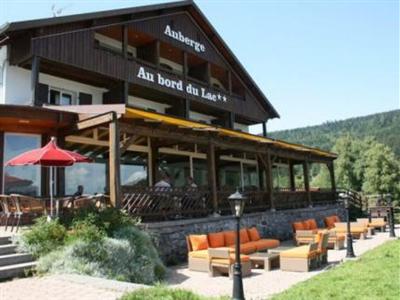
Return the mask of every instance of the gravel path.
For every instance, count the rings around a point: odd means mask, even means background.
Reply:
[[[265,299],[274,294],[281,292],[295,284],[308,279],[334,266],[342,261],[345,257],[346,253],[346,249],[341,250],[328,250],[328,257],[329,265],[322,270],[318,270],[306,273],[290,272],[284,272],[280,270],[273,270],[269,272],[259,269],[253,270],[251,276],[243,279],[243,283],[245,291],[246,299]],[[232,281],[227,277],[209,277],[207,273],[189,271],[186,267],[178,267],[171,269],[170,276],[168,281],[171,287],[188,289],[203,295],[215,296],[226,295],[231,295],[232,291]],[[364,240],[355,240],[354,245],[354,249],[356,256],[358,256],[369,250],[374,248],[390,240],[388,232],[382,233],[379,232],[371,238]],[[400,237],[400,229],[396,228],[396,235]]]

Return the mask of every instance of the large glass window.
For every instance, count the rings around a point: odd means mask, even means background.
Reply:
[[[121,174],[121,186],[140,187],[144,187],[148,186],[147,157],[147,153],[140,153],[130,152],[125,156],[130,156],[121,162],[120,170]]]
[[[197,159],[193,158],[193,175],[194,183],[199,187],[204,187],[208,186],[208,178],[207,163],[205,159]]]
[[[243,165],[243,185],[246,191],[247,190],[257,190],[259,187],[259,179],[256,165],[244,164]]]
[[[39,196],[41,192],[40,187],[41,177],[40,166],[14,166],[12,167],[8,166],[4,168],[4,193],[7,194],[15,193],[33,196]],[[41,137],[38,135],[30,135],[22,134],[6,133],[4,139],[4,163],[18,155],[30,150],[38,148],[41,146]]]
[[[104,163],[97,163],[78,163],[72,166],[65,168],[65,190],[67,195],[74,194],[77,190],[78,185],[82,185],[84,189],[83,193],[86,194],[104,193],[106,188],[106,167]]]
[[[173,187],[184,187],[187,183],[187,179],[190,175],[190,164],[189,157],[185,156],[165,154],[159,153],[159,162],[158,166],[159,174],[157,174],[157,181],[161,179],[161,174],[168,174],[169,178],[170,178],[170,182]]]
[[[239,188],[242,186],[241,183],[241,175],[240,164],[239,162],[227,161],[221,160],[219,164],[219,176],[220,188],[224,190],[225,189],[230,189],[228,190]]]

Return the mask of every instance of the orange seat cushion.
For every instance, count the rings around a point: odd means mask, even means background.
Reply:
[[[207,235],[190,235],[189,238],[192,248],[193,251],[202,250],[208,249],[208,242]]]
[[[226,246],[225,245],[225,241],[224,234],[223,232],[220,232],[216,233],[210,233],[208,234],[208,238],[209,246],[213,248],[222,247]]]
[[[306,221],[302,221],[304,231],[305,230],[310,230],[311,228],[309,226],[308,220],[304,220]]]
[[[212,262],[220,264],[224,264],[229,265],[234,263],[235,261],[235,254],[231,254],[229,259],[227,258],[214,258],[213,257]],[[250,260],[249,256],[245,255],[240,255],[240,258],[241,262],[246,262],[250,261]]]
[[[196,258],[208,259],[208,250],[199,250],[197,251],[193,251],[189,252],[189,257]]]
[[[334,227],[334,223],[336,222],[335,219],[336,221],[336,216],[328,216],[330,217],[326,217],[324,220],[326,227],[329,228],[329,229]]]
[[[341,222],[340,218],[336,215],[334,217],[333,215],[335,222]]]
[[[311,219],[307,220],[310,231],[311,230],[317,229],[318,227],[316,222],[315,219]]]
[[[294,222],[293,224],[292,222],[292,227],[294,231],[301,230],[305,230],[304,226],[302,222]]]
[[[250,239],[247,232],[247,229],[241,229],[240,232],[240,242],[241,244],[246,243],[250,241]]]
[[[280,243],[280,241],[279,240],[271,239],[261,239],[257,241],[255,241],[247,243],[256,247],[256,251],[261,251],[274,248],[279,247]]]
[[[236,236],[234,231],[225,231],[224,233],[223,231],[225,243],[226,246],[230,246],[235,244]]]
[[[261,239],[257,228],[255,227],[251,227],[253,228],[248,229],[248,234],[251,242],[252,241],[257,241]]]
[[[256,252],[257,250],[256,246],[251,243],[253,242],[248,242],[250,243],[245,243],[240,245],[240,253],[243,254],[248,254]],[[235,245],[233,245],[229,247],[230,249],[235,250]]]

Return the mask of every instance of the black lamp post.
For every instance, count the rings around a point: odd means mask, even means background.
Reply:
[[[241,266],[240,257],[240,219],[243,214],[244,207],[246,198],[238,190],[233,194],[228,197],[228,198],[232,211],[233,215],[236,220],[236,233],[235,256],[235,262],[233,272],[233,293],[232,298],[235,300],[245,300],[244,294],[242,278]]]
[[[340,195],[343,200],[345,209],[346,209],[346,213],[347,231],[347,237],[346,254],[346,258],[354,258],[355,256],[353,246],[353,241],[351,232],[350,219],[350,209],[349,196],[346,194],[344,193],[340,194]]]
[[[387,195],[388,201],[388,215],[390,231],[389,232],[389,237],[396,237],[395,233],[394,218],[394,210],[392,202],[392,195],[390,194]]]

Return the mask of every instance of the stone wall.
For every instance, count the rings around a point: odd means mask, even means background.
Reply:
[[[231,216],[220,216],[197,219],[169,221],[156,223],[145,223],[140,226],[151,235],[163,261],[167,264],[176,264],[187,260],[187,253],[186,236],[190,234],[201,234],[235,229],[235,219]],[[241,227],[248,227],[256,226],[263,237],[285,240],[292,239],[292,230],[291,225],[294,221],[315,218],[320,228],[325,227],[323,223],[324,217],[331,215],[337,215],[344,220],[345,212],[343,208],[337,205],[330,205],[328,206],[320,206],[309,208],[275,211],[268,211],[248,214],[244,215],[241,221]]]

